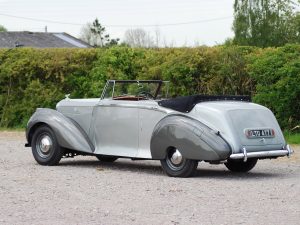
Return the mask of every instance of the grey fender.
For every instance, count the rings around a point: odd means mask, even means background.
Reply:
[[[28,142],[28,146],[31,146],[32,137],[35,130],[39,125],[45,124],[51,128],[54,132],[60,146],[66,148],[80,151],[90,153],[94,152],[94,146],[93,146],[84,130],[74,121],[55,110],[44,108],[39,108],[32,116],[29,121],[27,125],[26,136]]]
[[[171,146],[177,148],[185,158],[189,159],[202,160],[215,161],[227,159],[231,153],[231,148],[227,142],[220,136],[219,132],[212,129],[195,119],[181,114],[174,115],[170,115],[163,118],[155,127],[151,139],[150,145],[152,157],[154,159],[165,159],[167,151]]]

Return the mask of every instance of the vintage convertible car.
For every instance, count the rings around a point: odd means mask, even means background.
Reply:
[[[246,96],[213,96],[197,95],[168,99],[163,97],[167,94],[167,82],[158,80],[146,81],[126,81],[108,80],[105,86],[101,98],[93,99],[70,99],[68,96],[57,104],[56,110],[43,108],[38,108],[29,120],[26,132],[27,142],[26,147],[31,146],[34,158],[41,165],[57,165],[62,157],[72,157],[76,155],[95,155],[100,161],[113,162],[118,158],[147,159],[160,160],[163,170],[170,176],[184,177],[191,176],[196,169],[199,161],[203,161],[215,164],[222,163],[230,170],[236,172],[246,172],[252,169],[259,159],[274,158],[291,155],[292,151],[285,141],[281,130],[272,112],[265,107],[252,103],[250,98]]]

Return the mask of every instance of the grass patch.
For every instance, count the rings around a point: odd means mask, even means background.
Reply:
[[[284,136],[288,144],[300,144],[300,133],[293,133],[286,131],[284,132]]]
[[[24,133],[25,129],[26,128],[6,128],[0,127],[0,132],[3,131],[23,131]]]

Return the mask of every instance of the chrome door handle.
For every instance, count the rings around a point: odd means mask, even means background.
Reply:
[[[117,104],[98,104],[98,106],[117,106]]]

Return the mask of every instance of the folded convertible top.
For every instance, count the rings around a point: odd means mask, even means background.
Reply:
[[[211,101],[242,101],[251,102],[251,97],[249,96],[227,96],[221,95],[223,96],[213,95],[193,95],[191,96],[179,97],[171,99],[164,100],[158,101],[158,104],[163,107],[169,108],[180,112],[185,112],[187,113],[191,111],[197,103]]]

